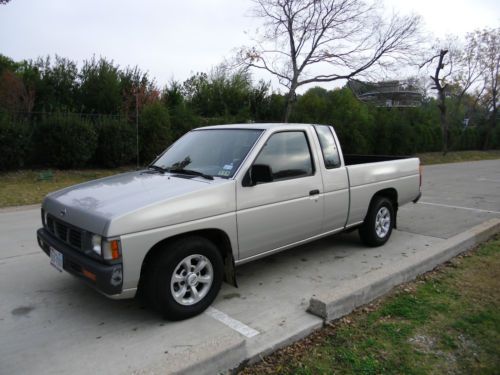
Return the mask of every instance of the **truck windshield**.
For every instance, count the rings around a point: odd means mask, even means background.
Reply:
[[[190,172],[198,172],[208,176],[227,178],[232,177],[262,132],[260,129],[200,129],[188,133],[176,142],[157,160],[151,166],[158,167],[166,171],[179,172],[185,171]]]

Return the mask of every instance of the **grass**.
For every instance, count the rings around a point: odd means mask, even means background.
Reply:
[[[4,207],[26,205],[40,203],[43,198],[47,193],[69,186],[86,181],[111,175],[132,169],[132,167],[127,168],[107,169],[67,170],[53,170],[53,179],[48,181],[41,180],[40,176],[43,171],[24,170],[16,172],[0,173],[0,207]],[[491,151],[470,151],[450,152],[444,157],[439,153],[425,153],[416,155],[420,157],[423,165],[465,161],[495,159],[500,159],[500,150],[493,150]]]
[[[265,358],[259,363],[241,370],[239,375],[262,374],[489,374],[499,374],[500,365],[500,235],[470,253],[459,257],[437,270],[423,276],[416,281],[402,286],[391,294],[314,333],[310,336]]]
[[[490,150],[486,151],[464,151],[450,152],[443,156],[441,152],[437,152],[423,153],[416,155],[420,158],[423,165],[439,164],[446,163],[451,163],[469,161],[500,159],[500,150]]]
[[[61,189],[65,187],[126,171],[126,167],[117,169],[98,169],[76,170],[51,170],[52,178],[48,180],[40,179],[47,171],[41,171],[25,170],[0,174],[0,207],[5,207],[40,203],[47,193]]]

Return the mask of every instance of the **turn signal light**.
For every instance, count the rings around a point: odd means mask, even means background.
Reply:
[[[112,240],[111,242],[110,240],[111,258],[114,260],[118,259],[120,257],[120,253],[119,244],[118,240]]]
[[[102,257],[106,260],[116,260],[120,258],[121,256],[120,244],[120,240],[118,239],[110,240],[112,239],[104,239],[102,242]]]
[[[82,269],[82,272],[84,276],[91,280],[95,282],[96,280],[96,275],[93,273],[85,269]]]

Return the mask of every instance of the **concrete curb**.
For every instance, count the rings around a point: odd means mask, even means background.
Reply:
[[[394,266],[390,271],[384,270],[376,271],[368,275],[362,280],[356,280],[342,287],[325,292],[320,292],[310,299],[308,311],[328,321],[337,319],[351,312],[357,307],[366,304],[388,292],[394,287],[400,284],[414,279],[419,275],[431,270],[461,253],[486,240],[500,231],[500,219],[496,218],[484,222],[462,233],[448,239],[416,257],[412,257]]]
[[[180,364],[174,371],[167,371],[163,373],[182,374],[196,374],[205,375],[217,374],[235,366],[235,363],[240,363],[242,359],[246,357],[246,352],[245,341],[242,339],[234,339],[233,339],[226,342],[217,349],[216,353],[210,351],[214,349],[212,346],[207,352],[207,348],[198,348],[192,351],[191,356],[198,357],[191,365],[184,365]]]
[[[126,372],[135,375],[166,374],[179,375],[184,374],[209,375],[222,373],[233,367],[242,361],[246,356],[246,349],[244,339],[236,335],[228,337],[224,337],[216,341],[209,341],[201,345],[195,347],[191,347],[183,352],[168,354],[161,361],[140,370]]]
[[[260,342],[257,342],[250,346],[247,343],[247,356],[244,362],[247,364],[252,364],[262,360],[262,358],[284,347],[292,344],[297,341],[302,339],[323,326],[324,322],[323,320],[316,317],[310,316],[311,320],[304,324],[300,324],[298,327],[291,327],[287,337],[272,341],[264,340]]]

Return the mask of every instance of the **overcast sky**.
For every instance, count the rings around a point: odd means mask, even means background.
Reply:
[[[197,71],[208,71],[226,58],[230,58],[236,47],[249,43],[249,34],[259,26],[260,20],[249,17],[248,10],[252,4],[250,0],[142,0],[12,0],[8,5],[0,5],[0,53],[17,60],[57,54],[80,62],[93,56],[105,56],[121,66],[137,65],[152,76],[161,87],[172,78],[182,81]],[[404,13],[415,12],[423,17],[425,33],[431,38],[448,34],[462,35],[477,28],[498,27],[500,23],[500,1],[490,0],[467,1],[463,0],[385,0],[386,9]],[[256,78],[270,78],[260,75]]]

